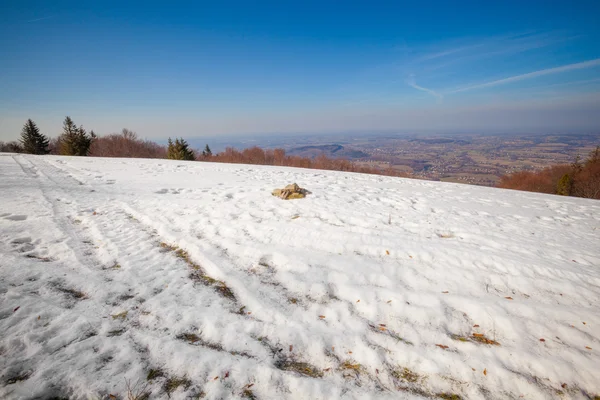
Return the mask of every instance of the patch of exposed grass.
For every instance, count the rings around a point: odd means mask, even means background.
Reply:
[[[179,248],[177,246],[173,246],[169,244],[164,242],[160,242],[159,245],[162,248],[166,250],[164,251],[175,251]]]
[[[452,334],[449,336],[454,340],[460,341],[463,342],[468,342],[469,340],[468,338],[460,335]]]
[[[147,375],[147,378],[145,378],[149,381],[151,381],[157,378],[166,376],[165,375],[164,372],[160,369],[150,369]]]
[[[462,397],[459,395],[451,393],[440,393],[436,394],[436,397],[446,400],[462,400]]]
[[[203,270],[200,265],[195,263],[191,258],[188,252],[182,249],[177,246],[168,244],[164,242],[160,242],[159,246],[167,251],[173,252],[176,257],[182,260],[193,270],[190,274],[190,279],[208,286],[214,287],[217,292],[224,297],[235,301],[236,297],[229,287],[222,281],[213,278],[207,275]]]
[[[126,400],[145,400],[149,399],[151,392],[147,390],[147,383],[138,389],[138,383],[132,387],[131,386],[130,382],[126,380],[127,390]]]
[[[169,377],[165,382],[163,386],[163,390],[167,393],[168,396],[175,391],[181,386],[183,386],[185,390],[190,387],[192,383],[188,378],[184,376],[185,377]]]
[[[475,333],[470,337],[471,341],[483,344],[496,345],[500,346],[500,343],[494,340],[488,338],[483,334],[479,334]]]
[[[197,335],[193,333],[183,333],[176,336],[177,339],[185,341],[191,344],[195,344],[199,342],[202,342],[202,339]]]
[[[10,378],[6,381],[7,386],[8,385],[27,380],[33,373],[33,371],[29,370],[31,371],[25,371],[18,374]]]
[[[413,343],[407,340],[402,337],[397,333],[394,331],[383,326],[379,326],[379,327],[372,324],[369,324],[369,326],[370,330],[376,333],[381,334],[387,335],[400,342],[402,342],[408,345],[414,345]]]
[[[478,344],[483,344],[500,346],[500,343],[494,340],[487,338],[484,334],[474,333],[470,337],[466,337],[461,335],[454,334],[450,334],[450,337],[454,340],[465,342],[470,342]]]
[[[125,320],[127,316],[128,312],[129,311],[122,311],[122,312],[112,315],[111,315],[113,319],[116,319]]]
[[[302,375],[307,376],[314,378],[320,378],[323,376],[323,372],[312,365],[308,363],[301,362],[297,362],[292,360],[280,360],[274,364],[278,369],[286,371],[290,371],[298,373]]]
[[[423,376],[422,376],[406,367],[401,368],[403,369],[395,369],[391,371],[391,375],[397,379],[398,379],[412,383],[417,383],[423,380]]]
[[[254,357],[246,352],[230,351],[225,349],[222,345],[217,343],[211,342],[205,340],[200,336],[194,333],[183,333],[176,336],[177,339],[184,341],[192,345],[197,345],[212,349],[213,350],[221,352],[227,352],[233,355],[239,355],[248,358],[252,358]]]
[[[123,328],[121,329],[113,330],[108,332],[107,335],[109,337],[119,336],[123,334],[126,330],[127,329]]]
[[[88,298],[86,294],[80,291],[73,289],[57,286],[56,289],[66,295],[78,300],[83,300]]]
[[[229,287],[222,281],[213,278],[205,274],[200,270],[194,270],[190,275],[190,277],[193,281],[201,283],[206,286],[214,287],[215,290],[222,296],[235,301],[236,297]]]
[[[358,372],[361,370],[361,364],[357,363],[353,363],[349,361],[345,361],[338,367],[342,370],[352,370]]]

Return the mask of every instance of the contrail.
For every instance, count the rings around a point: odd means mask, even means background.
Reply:
[[[426,92],[430,94],[436,98],[439,103],[443,100],[443,95],[431,89],[430,89],[417,85],[415,81],[414,76],[411,75],[407,80],[407,84],[415,89]]]
[[[595,59],[583,62],[566,65],[564,66],[540,70],[524,74],[493,81],[460,88],[447,93],[455,93],[467,91],[469,90],[495,86],[542,76],[575,70],[590,68],[600,66],[600,58]]]
[[[46,17],[45,17],[29,20],[25,22],[29,23],[35,22],[39,21],[49,19],[54,17],[52,16],[48,16]]]

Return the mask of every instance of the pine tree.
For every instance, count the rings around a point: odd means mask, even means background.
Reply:
[[[573,181],[570,175],[567,173],[562,176],[557,185],[557,194],[560,195],[569,196],[571,193],[572,187],[573,185]]]
[[[202,156],[206,158],[210,157],[212,156],[212,152],[208,144],[206,144],[206,146],[202,153]]]
[[[89,136],[83,126],[77,127],[71,118],[67,116],[63,124],[63,132],[59,139],[61,146],[61,155],[82,156],[86,156],[88,153],[92,142],[96,137],[95,133],[91,131]]]
[[[23,151],[30,154],[48,154],[49,152],[48,147],[49,143],[49,139],[44,135],[40,133],[39,129],[35,123],[29,118],[22,129],[20,141],[22,145]]]
[[[182,138],[176,138],[174,143],[169,137],[168,142],[168,147],[167,158],[175,160],[195,160],[194,152],[190,150],[187,142]]]

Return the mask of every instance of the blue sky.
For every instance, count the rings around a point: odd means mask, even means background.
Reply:
[[[4,1],[0,5],[0,140],[15,139],[26,118],[33,118],[50,137],[60,133],[62,119],[69,114],[77,123],[105,134],[127,127],[144,136],[159,139],[176,135],[189,137],[260,133],[380,131],[409,132],[483,131],[487,132],[580,131],[600,129],[600,1],[477,1],[367,2],[281,1],[271,2],[216,2]]]

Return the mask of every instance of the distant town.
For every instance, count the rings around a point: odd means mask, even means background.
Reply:
[[[411,174],[417,178],[490,186],[495,185],[501,176],[512,172],[526,170],[538,170],[551,165],[573,163],[577,157],[585,158],[600,142],[600,132],[587,134],[508,134],[396,135],[391,134],[381,135],[361,135],[281,136],[276,139],[271,138],[233,139],[216,143],[216,149],[227,147],[246,148],[255,145],[265,148],[284,148],[287,154],[313,158],[323,153],[332,158],[346,158],[356,163],[385,168],[390,167]]]

